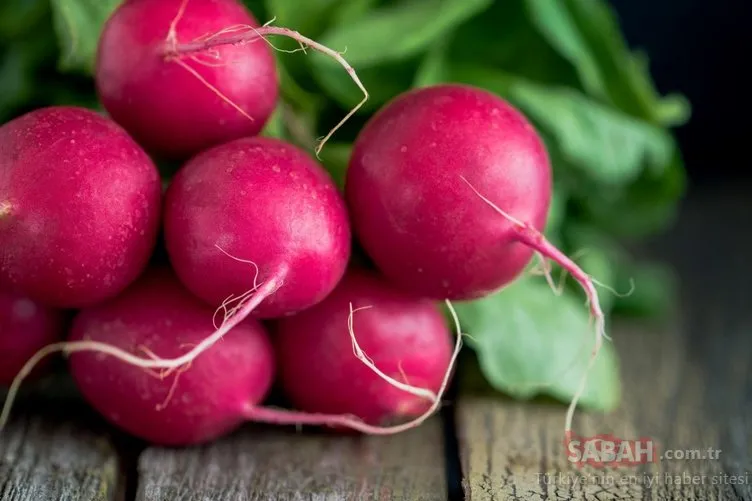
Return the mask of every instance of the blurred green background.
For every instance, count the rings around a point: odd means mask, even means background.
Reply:
[[[459,82],[483,87],[509,100],[529,117],[545,140],[554,165],[555,193],[546,234],[605,287],[600,288],[602,304],[608,316],[659,318],[671,312],[676,291],[671,270],[636,258],[627,250],[672,223],[685,187],[686,172],[671,129],[689,120],[690,107],[683,95],[659,95],[652,80],[646,55],[629,49],[609,3],[600,0],[250,0],[245,2],[260,22],[291,28],[345,54],[372,96],[362,110],[334,135],[321,154],[322,161],[339,183],[343,178],[352,141],[371,114],[395,95],[411,88],[445,82]],[[475,350],[482,374],[497,389],[523,399],[542,392],[568,402],[587,360],[592,333],[583,297],[573,280],[564,280],[563,294],[557,297],[533,268],[515,284],[484,300],[457,305],[470,346]],[[65,104],[99,108],[91,76],[99,31],[119,0],[4,0],[0,5],[0,120],[6,121],[30,109],[48,105]],[[361,95],[345,71],[331,59],[309,50],[305,53],[276,52],[283,96],[263,134],[285,139],[308,150],[360,100]],[[595,369],[582,404],[607,410],[618,404],[619,386],[616,356],[608,343]],[[287,50],[298,48],[290,40],[274,39],[275,46]],[[531,383],[550,380],[554,384],[541,388]]]

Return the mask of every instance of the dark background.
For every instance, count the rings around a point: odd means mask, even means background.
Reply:
[[[749,73],[752,50],[752,3],[748,0],[610,0],[620,18],[622,28],[630,44],[637,49],[644,49],[650,56],[652,74],[661,92],[679,91],[687,96],[694,108],[690,122],[676,131],[684,156],[690,178],[690,191],[716,183],[752,178],[748,157],[752,128],[747,124],[752,110],[750,105],[751,79],[742,76]]]

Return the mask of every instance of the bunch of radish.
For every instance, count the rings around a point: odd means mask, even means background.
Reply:
[[[18,386],[51,354],[63,352],[80,393],[107,421],[152,443],[179,445],[202,443],[227,433],[246,421],[345,428],[371,434],[395,433],[417,426],[439,408],[462,342],[458,322],[447,322],[440,304],[486,297],[518,278],[536,253],[561,265],[584,286],[596,327],[593,360],[603,337],[603,317],[591,279],[542,236],[551,197],[551,169],[544,144],[525,117],[501,98],[478,88],[444,84],[407,92],[390,101],[362,128],[351,156],[344,192],[340,192],[315,155],[283,141],[258,136],[279,99],[275,61],[266,37],[283,34],[337,59],[360,86],[354,70],[335,52],[291,30],[261,25],[237,0],[126,0],[107,21],[98,46],[96,85],[106,116],[83,108],[58,106],[33,111],[0,126],[0,384],[11,387],[0,420],[2,429]],[[183,164],[164,191],[154,156],[177,159]],[[295,409],[263,406],[273,382],[278,381]],[[355,238],[371,260],[369,265],[354,264],[351,249]],[[160,239],[167,250],[169,265],[152,259]],[[64,324],[62,310],[76,311],[71,325]],[[569,405],[567,431],[579,393]]]

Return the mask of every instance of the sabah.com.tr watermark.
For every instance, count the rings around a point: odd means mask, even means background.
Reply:
[[[576,466],[589,466],[602,468],[609,467],[625,467],[658,462],[664,460],[718,460],[722,450],[711,447],[691,449],[667,449],[661,450],[653,439],[648,438],[628,439],[622,439],[609,434],[603,434],[586,437],[579,436],[570,433],[565,439],[567,459]]]

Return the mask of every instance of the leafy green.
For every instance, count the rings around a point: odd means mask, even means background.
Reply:
[[[481,371],[493,387],[516,398],[529,398],[543,393],[568,403],[576,391],[587,365],[593,341],[593,329],[589,324],[587,307],[572,295],[555,296],[541,278],[521,278],[500,292],[483,299],[455,304],[464,332],[469,334],[468,343],[477,353]],[[620,401],[620,388],[616,356],[611,344],[605,342],[591,370],[585,392],[580,401],[583,406],[604,410],[612,410]]]
[[[394,72],[383,66],[405,61],[426,51],[457,26],[489,5],[492,0],[411,0],[375,9],[349,22],[338,25],[324,35],[319,42],[334,50],[342,52],[372,93],[376,104],[382,103],[409,86],[410,78],[406,86],[394,85]],[[336,68],[337,63],[327,55],[313,54],[310,59],[313,73],[320,85],[332,96],[346,106],[351,106],[358,102],[358,97],[353,98],[351,88],[357,92],[347,73]]]
[[[299,0],[265,0],[266,10],[267,14],[275,18],[275,25],[284,26],[299,32],[310,37],[316,37],[320,32],[321,27],[326,25],[326,19],[330,16],[332,11],[341,0],[307,0],[303,2]]]
[[[448,45],[446,39],[436,43],[423,58],[419,65],[412,84],[413,88],[429,86],[445,82],[449,79],[449,71],[447,67],[447,63],[446,54]]]
[[[616,298],[614,308],[615,313],[637,317],[657,318],[663,316],[672,311],[677,295],[677,278],[674,272],[664,264],[644,262],[623,263],[619,270],[615,287],[620,296]]]
[[[556,50],[576,67],[584,88],[592,95],[609,101],[624,111],[662,126],[677,125],[686,122],[689,113],[688,104],[684,98],[678,96],[660,97],[650,81],[644,57],[630,52],[621,34],[616,20],[607,3],[602,1],[562,0],[525,0],[536,27]]]
[[[51,0],[54,18],[54,25],[62,50],[59,66],[64,71],[74,71],[88,73],[93,72],[97,45],[104,23],[117,6],[121,3],[121,0]]]
[[[344,188],[345,177],[352,148],[352,144],[346,143],[329,143],[321,150],[321,162],[335,181],[340,189]]]

